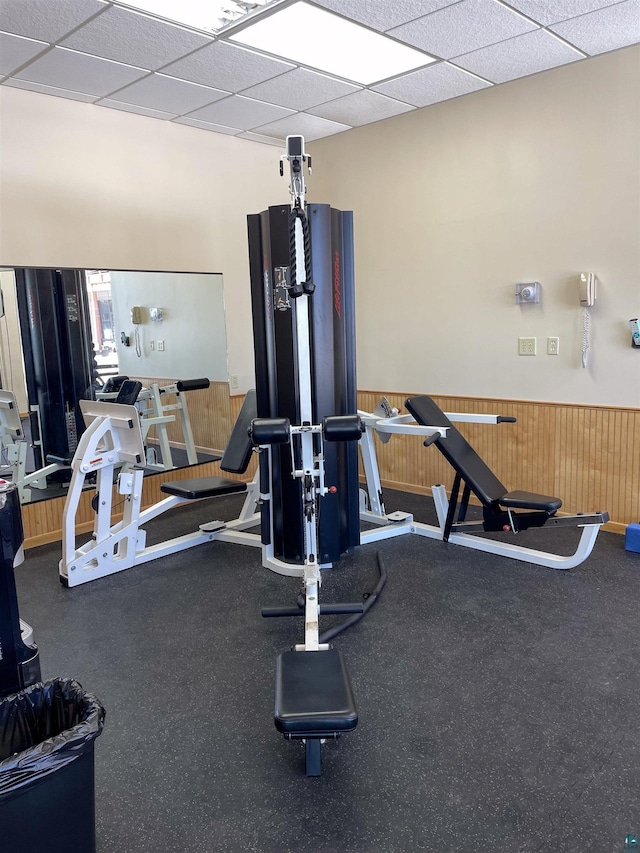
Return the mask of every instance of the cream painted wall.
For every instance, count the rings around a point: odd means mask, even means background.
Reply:
[[[61,266],[85,268],[168,270],[223,273],[228,330],[229,371],[239,376],[240,391],[252,386],[254,379],[246,225],[246,215],[288,200],[287,184],[278,174],[278,148],[114,110],[0,86],[0,266]]]
[[[633,47],[467,96],[313,143],[314,167],[308,198],[355,211],[358,360],[359,388],[640,406],[640,354],[631,350],[627,320],[640,314],[640,48]],[[277,173],[279,149],[86,104],[0,87],[0,264],[215,271],[224,273],[230,373],[239,375],[240,391],[254,382],[245,215],[288,200],[287,186]],[[588,369],[580,367],[581,310],[578,305],[576,275],[587,268],[600,276],[600,296],[592,312],[592,345]],[[541,280],[544,300],[540,306],[515,306],[515,283],[524,280]],[[517,357],[517,336],[538,337],[537,357]],[[560,356],[546,356],[546,336],[560,336]]]
[[[358,354],[358,386],[362,388],[581,403],[640,406],[640,352],[631,350],[628,320],[640,314],[640,47],[633,47],[521,80],[312,143],[313,174],[309,181],[309,199],[354,211]],[[595,271],[600,280],[599,297],[591,313],[592,337],[588,368],[581,368],[581,309],[578,304],[576,277],[581,270]],[[541,305],[516,306],[514,294],[517,281],[541,281],[543,293]],[[525,358],[517,355],[517,336],[537,336],[538,356]],[[560,355],[546,355],[546,336],[560,336]]]

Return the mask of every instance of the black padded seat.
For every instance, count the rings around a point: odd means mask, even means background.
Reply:
[[[555,497],[542,495],[523,491],[513,491],[508,493],[499,499],[500,505],[508,508],[538,510],[550,513],[555,513],[562,505],[561,499]]]
[[[279,731],[291,737],[321,738],[352,731],[357,726],[358,716],[350,681],[344,660],[339,650],[331,649],[323,651],[287,651],[278,656],[276,667],[275,725]]]
[[[247,491],[247,484],[242,482],[222,477],[212,476],[207,477],[176,481],[162,484],[160,488],[163,493],[191,500],[228,495]]]

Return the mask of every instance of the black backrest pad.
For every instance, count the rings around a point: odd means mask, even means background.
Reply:
[[[252,389],[248,391],[233,429],[226,449],[220,463],[220,469],[233,473],[244,473],[248,467],[253,449],[253,444],[249,435],[252,420],[257,419],[257,412],[256,391]]]
[[[439,450],[483,504],[488,505],[501,499],[508,491],[438,406],[430,397],[425,395],[410,398],[405,401],[407,409],[417,422],[424,425],[448,427],[446,437],[435,442]]]

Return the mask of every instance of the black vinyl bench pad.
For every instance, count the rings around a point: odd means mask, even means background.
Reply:
[[[324,737],[351,731],[357,726],[358,716],[350,681],[344,660],[339,650],[331,649],[323,651],[287,651],[278,656],[276,666],[275,726],[281,732],[292,737]]]
[[[540,510],[551,514],[556,512],[562,505],[562,500],[558,498],[524,491],[512,491],[499,498],[498,502],[502,506],[508,508],[528,510]]]
[[[160,488],[163,493],[191,500],[228,495],[247,491],[247,484],[243,482],[224,477],[212,476],[170,482],[162,484]]]

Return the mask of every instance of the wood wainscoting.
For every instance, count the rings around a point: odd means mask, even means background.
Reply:
[[[458,424],[461,431],[508,489],[520,489],[559,496],[563,501],[563,511],[571,513],[601,510],[609,512],[611,520],[606,529],[623,533],[627,524],[640,520],[640,411],[636,409],[493,399],[433,396],[439,406],[446,411],[500,414],[517,418],[517,423],[496,425]],[[453,479],[452,471],[436,448],[425,448],[417,437],[395,436],[386,445],[376,441],[382,486],[429,495],[433,484],[442,483],[449,489]],[[242,395],[230,397],[227,383],[212,383],[210,390],[193,392],[189,397],[189,410],[197,446],[208,435],[214,435],[214,446],[224,449],[244,399]],[[23,506],[26,548],[61,539],[64,497]],[[219,463],[210,463],[145,477],[142,506],[150,506],[162,497],[161,483],[191,477],[222,475],[245,481],[253,476],[257,464],[254,458],[246,475],[231,475],[220,470]],[[407,393],[359,391],[358,404],[362,410],[373,411],[383,394],[395,408],[403,409]],[[79,533],[89,531],[93,525],[92,490],[83,496],[77,519]],[[123,497],[114,495],[115,506]]]
[[[225,448],[235,419],[231,413],[228,382],[212,381],[209,388],[186,392],[184,396],[187,406],[196,448],[203,452],[218,452]],[[184,440],[178,414],[174,412],[176,420],[167,424],[167,432],[170,443],[178,447],[184,448]],[[145,388],[153,382],[161,387],[176,383],[175,379],[136,376],[131,378],[140,381]],[[158,438],[154,427],[149,432],[150,439]],[[170,405],[176,399],[169,396],[166,403]]]

